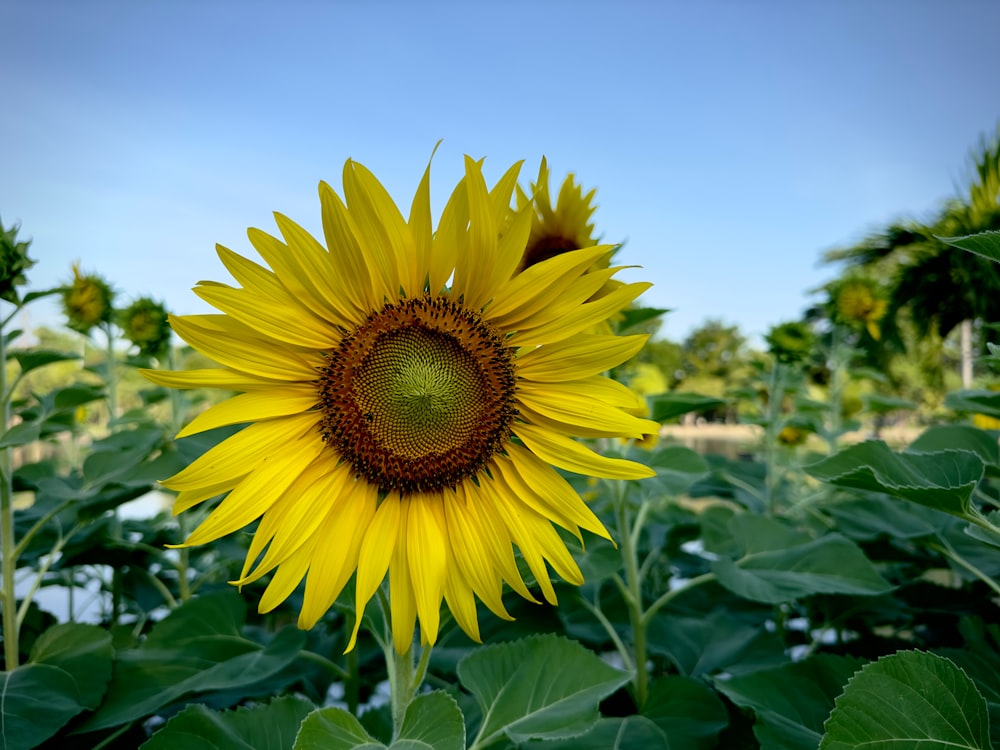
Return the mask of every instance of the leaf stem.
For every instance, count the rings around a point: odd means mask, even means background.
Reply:
[[[658,611],[680,595],[698,586],[712,581],[716,579],[716,574],[709,572],[695,577],[688,580],[682,585],[663,594],[649,606],[643,614],[644,626],[648,625],[652,618]]]
[[[298,656],[303,659],[314,663],[323,667],[338,679],[347,680],[351,675],[343,668],[328,658],[309,650],[303,649],[299,651]],[[357,713],[353,709],[351,713]],[[356,650],[351,652],[355,653]]]
[[[927,546],[948,558],[983,582],[989,587],[998,595],[1000,595],[1000,585],[972,563],[966,560],[948,546],[939,545],[931,542]]]

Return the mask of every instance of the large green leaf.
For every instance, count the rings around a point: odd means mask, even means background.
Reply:
[[[46,664],[29,663],[10,671],[0,672],[0,726],[2,730],[3,750],[30,750],[52,736],[73,717],[85,708],[80,702],[76,682],[71,675],[61,668]]]
[[[385,750],[386,746],[371,737],[355,716],[339,708],[323,708],[315,711],[308,715],[302,723],[292,750]]]
[[[737,705],[755,711],[754,732],[763,748],[770,750],[815,750],[822,735],[823,725],[844,685],[861,664],[857,659],[821,654],[800,662],[787,664],[779,667],[715,680],[715,686]]]
[[[458,664],[457,671],[461,684],[474,695],[482,711],[483,716],[478,743],[484,745],[504,735],[516,743],[532,739],[565,739],[585,733],[598,720],[598,702],[629,681],[630,675],[612,667],[578,644],[554,635],[542,635],[511,642],[482,647],[473,651]]]
[[[995,437],[982,430],[968,425],[950,424],[930,427],[908,446],[908,450],[927,453],[952,449],[966,450],[975,453],[989,469],[995,471],[1000,468],[1000,445]]]
[[[96,626],[76,623],[66,623],[53,626],[40,635],[32,647],[29,663],[9,672],[0,672],[0,722],[4,750],[16,750],[34,747],[53,735],[73,717],[86,709],[93,709],[99,704],[111,677],[113,652],[110,633]]]
[[[760,623],[745,622],[731,611],[721,607],[708,615],[688,616],[662,610],[651,621],[648,630],[649,649],[670,659],[680,672],[692,678],[721,671],[736,673],[755,670],[787,661],[781,640],[775,632],[770,632]]]
[[[866,665],[847,684],[826,724],[826,732],[820,746],[821,750],[895,750],[899,748],[920,748],[924,750],[988,750],[991,746],[986,701],[966,674],[946,658],[919,651],[905,651],[886,656]]]
[[[794,547],[752,553],[736,561],[721,559],[713,562],[711,568],[722,585],[737,595],[756,601],[775,604],[819,593],[874,595],[888,592],[894,587],[881,576],[857,545],[838,534],[830,534]]]
[[[672,392],[651,397],[650,402],[651,419],[662,422],[690,412],[702,411],[724,405],[728,402],[722,399],[691,393]]]
[[[30,661],[60,668],[69,675],[76,687],[77,701],[85,708],[92,710],[98,706],[111,678],[114,653],[111,636],[108,631],[93,625],[78,623],[63,623],[48,629],[36,640],[31,652]]]
[[[542,742],[533,741],[520,746],[525,750],[658,750],[683,749],[689,746],[676,743],[671,744],[663,730],[652,721],[643,716],[634,715],[623,718],[600,718],[592,729],[582,736],[566,740]]]
[[[287,750],[292,746],[303,720],[315,708],[309,701],[291,696],[282,696],[269,703],[222,712],[213,711],[201,704],[191,704],[173,717],[146,742],[141,746],[141,750],[254,750]]]
[[[1000,231],[986,231],[980,233],[958,237],[938,238],[949,244],[993,261],[1000,262]]]
[[[823,506],[823,510],[835,519],[837,530],[854,539],[870,540],[880,535],[895,539],[906,539],[930,536],[954,521],[951,516],[932,509],[880,494],[838,500]]]
[[[395,742],[389,747],[393,750],[405,750],[410,743],[420,743],[435,750],[465,750],[465,731],[464,718],[458,705],[453,698],[443,691],[436,691],[416,697],[407,708],[399,736]]]
[[[886,493],[907,499],[926,506],[964,517],[969,513],[971,494],[984,472],[983,462],[975,453],[965,450],[946,450],[931,452],[892,452],[883,441],[867,441],[849,447],[804,468],[812,476],[835,485]]]
[[[136,720],[152,713],[187,694],[221,690],[232,691],[270,677],[293,662],[304,644],[304,633],[294,628],[284,628],[265,646],[240,636],[238,627],[245,615],[245,607],[235,592],[223,592],[219,594],[195,598],[184,604],[155,626],[148,637],[138,648],[119,652],[107,697],[97,711],[84,724],[80,731],[92,731]]]
[[[703,681],[678,675],[668,675],[651,682],[647,699],[641,711],[642,715],[650,719],[664,732],[672,747],[687,750],[709,750],[716,747],[719,732],[727,726],[729,720],[726,708],[716,693],[709,688]]]

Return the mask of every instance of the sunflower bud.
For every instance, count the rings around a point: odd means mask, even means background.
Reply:
[[[81,274],[78,264],[73,264],[74,278],[70,286],[63,291],[63,306],[70,328],[85,334],[92,328],[102,323],[111,323],[114,312],[112,306],[114,293],[109,284],[102,278],[94,274],[88,275]]]
[[[787,364],[802,362],[807,358],[814,344],[814,338],[812,330],[805,324],[801,322],[786,322],[772,327],[765,337],[770,353],[780,362]]]
[[[159,358],[168,350],[171,332],[168,320],[168,313],[165,306],[147,297],[141,297],[126,308],[118,312],[117,321],[126,338],[139,349],[140,354]]]
[[[0,299],[16,304],[19,300],[16,287],[26,284],[25,271],[36,262],[29,258],[27,253],[30,242],[17,242],[16,237],[19,227],[15,225],[8,229],[4,229],[0,221]]]

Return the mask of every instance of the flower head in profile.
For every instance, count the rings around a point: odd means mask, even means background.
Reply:
[[[787,364],[802,362],[808,358],[815,344],[815,338],[812,330],[806,323],[798,321],[790,321],[773,326],[765,336],[769,351],[778,361]]]
[[[25,272],[34,265],[35,261],[27,255],[30,241],[17,241],[19,226],[15,225],[6,230],[0,220],[0,299],[16,304],[19,300],[17,287],[27,283]]]
[[[168,314],[164,305],[147,297],[140,297],[126,308],[118,312],[117,318],[119,326],[128,340],[139,349],[140,354],[159,358],[168,350],[171,334]]]
[[[555,468],[590,476],[631,479],[653,475],[644,465],[599,455],[575,437],[643,437],[659,425],[629,413],[638,399],[628,388],[599,374],[635,355],[647,337],[582,333],[633,301],[649,284],[630,283],[595,301],[590,298],[619,269],[589,270],[610,248],[598,246],[570,251],[518,271],[533,226],[533,204],[510,210],[518,164],[488,190],[479,162],[466,158],[464,177],[452,192],[435,231],[430,215],[428,167],[405,218],[377,179],[361,165],[348,160],[343,173],[343,199],[326,183],[319,184],[325,246],[290,219],[276,214],[279,238],[251,228],[248,239],[267,265],[259,265],[221,246],[218,254],[239,285],[202,282],[194,291],[222,313],[171,318],[178,336],[220,365],[217,369],[145,372],[154,383],[181,388],[210,387],[244,392],[201,413],[179,435],[245,422],[246,426],[163,483],[178,492],[175,513],[228,493],[186,541],[189,546],[211,542],[259,519],[238,585],[243,586],[273,573],[260,602],[261,612],[275,608],[305,580],[299,626],[309,629],[323,616],[355,573],[357,619],[348,648],[353,648],[364,608],[388,575],[392,633],[397,651],[408,650],[418,619],[423,642],[436,641],[442,599],[464,632],[478,640],[477,598],[498,617],[510,619],[501,597],[504,583],[525,598],[535,600],[514,559],[517,547],[544,600],[556,602],[549,569],[574,585],[583,577],[555,527],[608,537],[607,530]]]
[[[832,300],[837,320],[850,326],[863,327],[876,340],[880,339],[881,333],[879,322],[886,314],[888,305],[887,301],[874,281],[864,278],[856,278],[843,281],[833,291]]]
[[[67,325],[74,330],[86,334],[94,327],[104,323],[110,323],[114,316],[113,303],[114,293],[107,281],[95,274],[81,274],[78,262],[72,266],[74,278],[70,285],[64,289],[62,296],[64,312],[67,318]]]

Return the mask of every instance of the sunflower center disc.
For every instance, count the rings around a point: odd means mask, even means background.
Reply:
[[[320,425],[324,439],[352,464],[357,472],[383,490],[422,491],[452,486],[480,471],[509,437],[514,412],[514,370],[511,350],[503,344],[502,338],[476,315],[445,298],[423,297],[385,306],[344,339],[338,349],[331,352],[319,382],[323,415]]]

